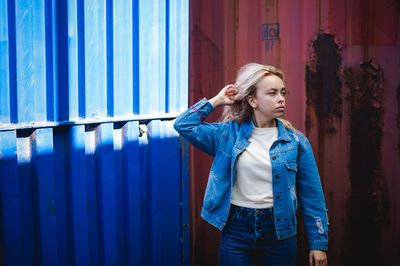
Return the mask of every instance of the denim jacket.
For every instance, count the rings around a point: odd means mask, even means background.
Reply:
[[[299,202],[308,239],[311,250],[328,250],[328,221],[326,205],[318,171],[310,143],[306,137],[299,131],[295,132],[287,128],[277,119],[278,133],[277,139],[270,148],[270,156],[272,167],[274,203],[274,216],[277,239],[283,239],[291,237],[297,234],[297,223],[296,219],[297,201]],[[212,123],[201,123],[215,108],[204,98],[179,116],[174,123],[174,127],[180,135],[197,148],[214,157],[209,176],[203,203],[201,217],[221,231],[226,224],[230,208],[231,193],[235,179],[237,158],[246,148],[250,143],[249,139],[254,128],[253,121],[244,122],[240,125],[235,121]]]

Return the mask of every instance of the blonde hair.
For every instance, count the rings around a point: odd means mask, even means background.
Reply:
[[[235,85],[238,91],[238,92],[235,96],[235,101],[233,105],[225,106],[221,118],[224,122],[233,120],[240,124],[246,121],[250,120],[253,114],[253,109],[249,104],[247,99],[249,95],[254,95],[256,91],[256,85],[260,80],[266,76],[270,75],[274,75],[280,78],[284,83],[284,75],[282,71],[278,69],[271,65],[263,65],[255,63],[250,63],[245,65],[239,69]],[[290,129],[295,130],[295,129],[290,122],[282,118],[278,118],[282,123],[286,127]]]

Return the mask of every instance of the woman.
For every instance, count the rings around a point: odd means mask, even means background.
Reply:
[[[310,144],[306,137],[283,118],[285,107],[285,96],[287,92],[284,83],[283,73],[272,66],[250,63],[240,69],[235,85],[227,85],[213,98],[208,101],[204,98],[179,116],[174,125],[179,134],[196,147],[214,157],[205,194],[201,216],[208,222],[223,231],[220,246],[220,265],[295,265],[297,251],[296,228],[297,223],[295,213],[297,206],[296,189],[310,246],[309,265],[327,265],[326,251],[328,246],[328,220],[326,212],[325,201],[317,168]],[[222,122],[214,123],[201,123],[218,106],[226,106],[222,116]]]

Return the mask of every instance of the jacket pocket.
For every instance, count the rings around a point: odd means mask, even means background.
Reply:
[[[288,185],[289,188],[295,188],[296,186],[297,165],[297,161],[287,161],[289,162],[285,162],[286,170],[287,168],[286,173]]]
[[[208,182],[206,189],[203,203],[203,207],[207,212],[211,214],[212,212],[222,208],[224,206],[226,206],[226,204],[230,199],[230,195],[229,191],[231,186],[230,185],[230,180],[222,181],[221,181],[214,179],[209,179]],[[218,212],[214,214],[221,214],[221,212],[217,211]]]
[[[231,179],[231,156],[226,153],[225,151],[221,150],[216,154],[216,155],[212,164],[211,171],[212,176],[213,176],[216,181],[230,181]]]

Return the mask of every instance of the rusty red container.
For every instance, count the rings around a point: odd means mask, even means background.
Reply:
[[[286,117],[310,139],[318,165],[325,194],[330,222],[328,259],[329,265],[400,265],[400,259],[400,139],[400,53],[399,26],[400,2],[392,0],[291,1],[287,0],[221,1],[203,0],[190,2],[189,102],[193,104],[203,97],[211,98],[226,84],[234,81],[237,70],[249,61],[275,65],[283,70],[286,75],[286,84],[290,92],[288,97]],[[200,218],[200,212],[212,158],[190,147],[191,251],[193,265],[217,265],[220,232]],[[298,265],[307,265],[308,247],[301,219],[298,226]],[[219,109],[206,120],[216,121],[221,113]]]

